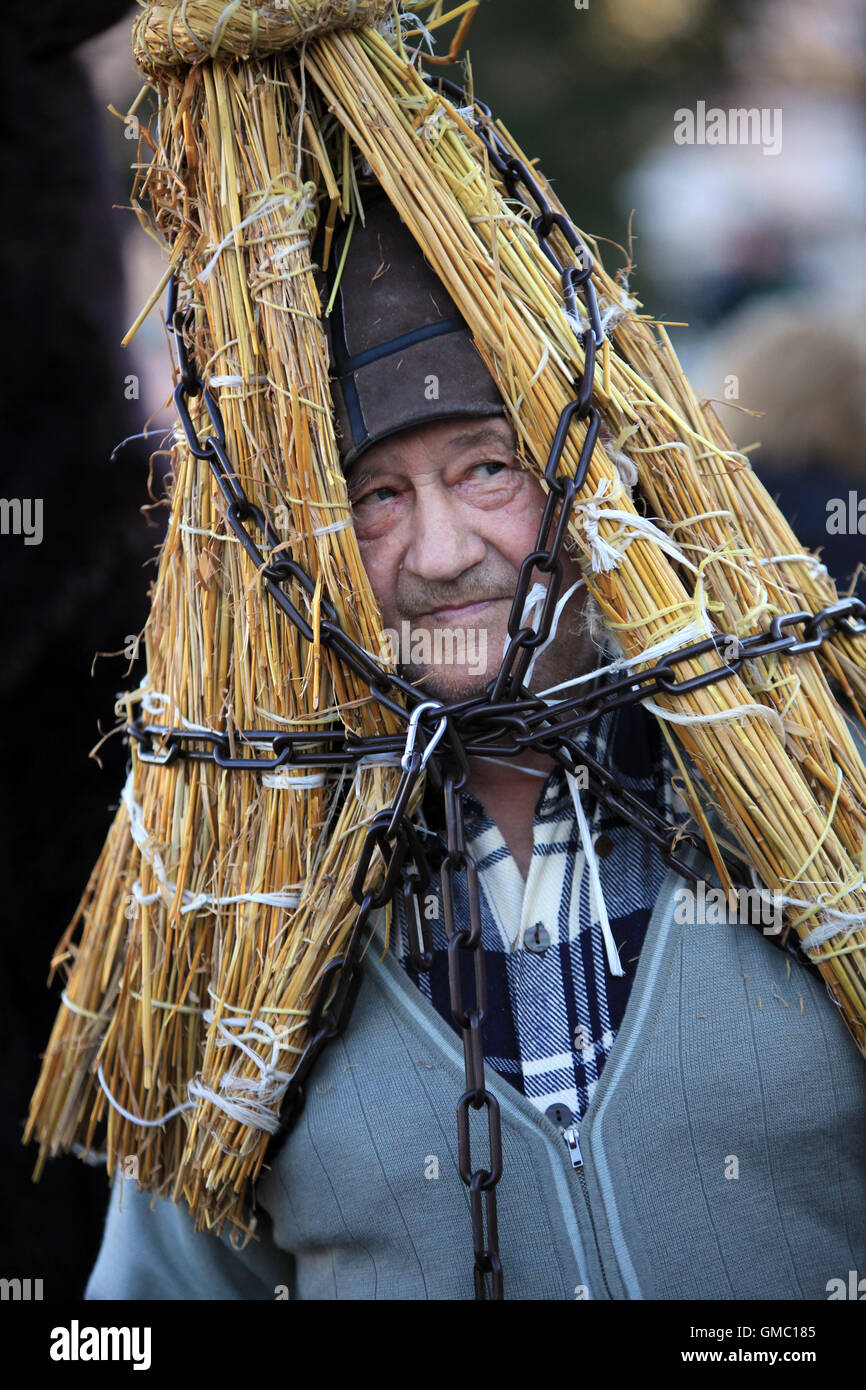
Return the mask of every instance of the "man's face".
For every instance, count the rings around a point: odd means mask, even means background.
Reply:
[[[499,670],[507,635],[507,624],[521,563],[535,545],[545,499],[543,487],[515,456],[513,430],[504,416],[476,420],[463,418],[415,427],[373,445],[349,471],[348,485],[361,557],[382,612],[402,673],[433,698],[451,702],[479,694]],[[536,692],[587,669],[595,657],[582,620],[586,589],[582,585],[563,608],[554,642],[537,660],[530,687]],[[577,563],[564,557],[562,594],[581,576]],[[532,578],[546,587],[549,577],[535,571]],[[536,626],[539,613],[535,609],[527,625]]]

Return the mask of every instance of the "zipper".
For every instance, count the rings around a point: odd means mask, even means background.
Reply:
[[[609,1298],[613,1298],[602,1259],[595,1219],[590,1203],[586,1174],[579,1142],[579,1122],[573,1120],[572,1124],[560,1131],[564,1142],[568,1150],[572,1166],[576,1173],[581,1189],[595,1244],[596,1254],[604,1286]]]
[[[573,1122],[568,1128],[564,1128],[561,1132],[569,1152],[573,1168],[578,1171],[585,1188],[585,1175],[583,1171],[583,1160],[579,1145],[579,1126]]]
[[[568,1149],[572,1166],[576,1173],[581,1187],[595,1238],[600,1266],[601,1262],[594,1217],[589,1205],[589,1195],[584,1163],[579,1143],[579,1123],[574,1121],[571,1125],[561,1131],[563,1139]]]

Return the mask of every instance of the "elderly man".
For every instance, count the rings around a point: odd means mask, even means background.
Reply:
[[[753,923],[711,924],[676,909],[688,887],[647,838],[541,753],[516,760],[473,759],[463,801],[467,846],[478,870],[488,999],[483,1034],[486,1088],[498,1099],[504,1172],[497,1188],[499,1238],[505,1297],[522,1299],[823,1299],[851,1269],[866,1269],[864,1068],[820,979]],[[257,1185],[256,1235],[245,1244],[194,1232],[188,1212],[118,1180],[88,1298],[460,1299],[474,1296],[467,1193],[459,1176],[454,1111],[465,1082],[463,1050],[451,1008],[440,883],[434,879],[423,910],[431,933],[426,963],[412,951],[403,914],[387,942],[380,921],[349,1028],[319,1059],[302,1113]],[[387,202],[369,202],[366,228],[355,227],[337,285],[324,285],[340,444],[361,555],[403,669],[433,700],[452,701],[481,692],[499,667],[520,563],[534,547],[545,493],[518,457],[500,398],[460,317]],[[653,718],[636,707],[605,712],[577,735],[581,747],[654,812],[670,817],[675,803],[663,742]],[[564,566],[564,602],[554,634],[533,665],[530,688],[541,695],[595,669],[599,656],[578,563]],[[457,880],[454,908],[457,921],[468,920],[468,901]],[[434,797],[423,808],[429,830],[437,830]]]

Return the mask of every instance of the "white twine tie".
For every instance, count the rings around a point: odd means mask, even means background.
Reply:
[[[567,601],[576,590],[584,585],[585,581],[581,578],[571,585],[559,599],[555,606],[549,635],[545,640],[533,653],[524,679],[528,686],[538,657],[550,646],[554,639],[561,614]],[[526,598],[520,622],[521,626],[528,625],[536,609],[540,609],[547,595],[547,588],[538,581],[530,589]],[[506,637],[503,647],[503,657],[511,639]]]
[[[216,1023],[216,1047],[236,1046],[259,1070],[258,1077],[244,1077],[231,1070],[222,1075],[216,1091],[194,1077],[187,1085],[188,1099],[154,1120],[147,1120],[133,1114],[122,1106],[109,1090],[101,1064],[97,1070],[97,1079],[112,1108],[135,1126],[147,1128],[162,1127],[175,1116],[194,1108],[198,1099],[205,1100],[245,1126],[272,1134],[279,1129],[281,1103],[292,1074],[279,1069],[276,1064],[282,1051],[298,1053],[299,1049],[281,1040],[281,1036],[267,1023],[254,1019],[247,1013],[239,1009],[218,1020],[211,1008],[202,1015],[206,1023]],[[263,1058],[249,1046],[249,1042],[269,1044],[271,1049],[269,1057]]]
[[[580,837],[589,877],[591,903],[598,917],[605,946],[608,968],[612,975],[620,977],[625,975],[614,939],[601,884],[597,857],[576,780],[572,774],[566,770],[566,775],[575,810]]]

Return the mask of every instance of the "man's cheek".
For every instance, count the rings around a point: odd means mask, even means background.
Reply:
[[[388,581],[387,572],[376,559],[373,546],[368,543],[359,543],[360,558],[374,596],[382,612],[383,618],[387,625],[393,625],[397,613],[393,600],[393,583]]]

